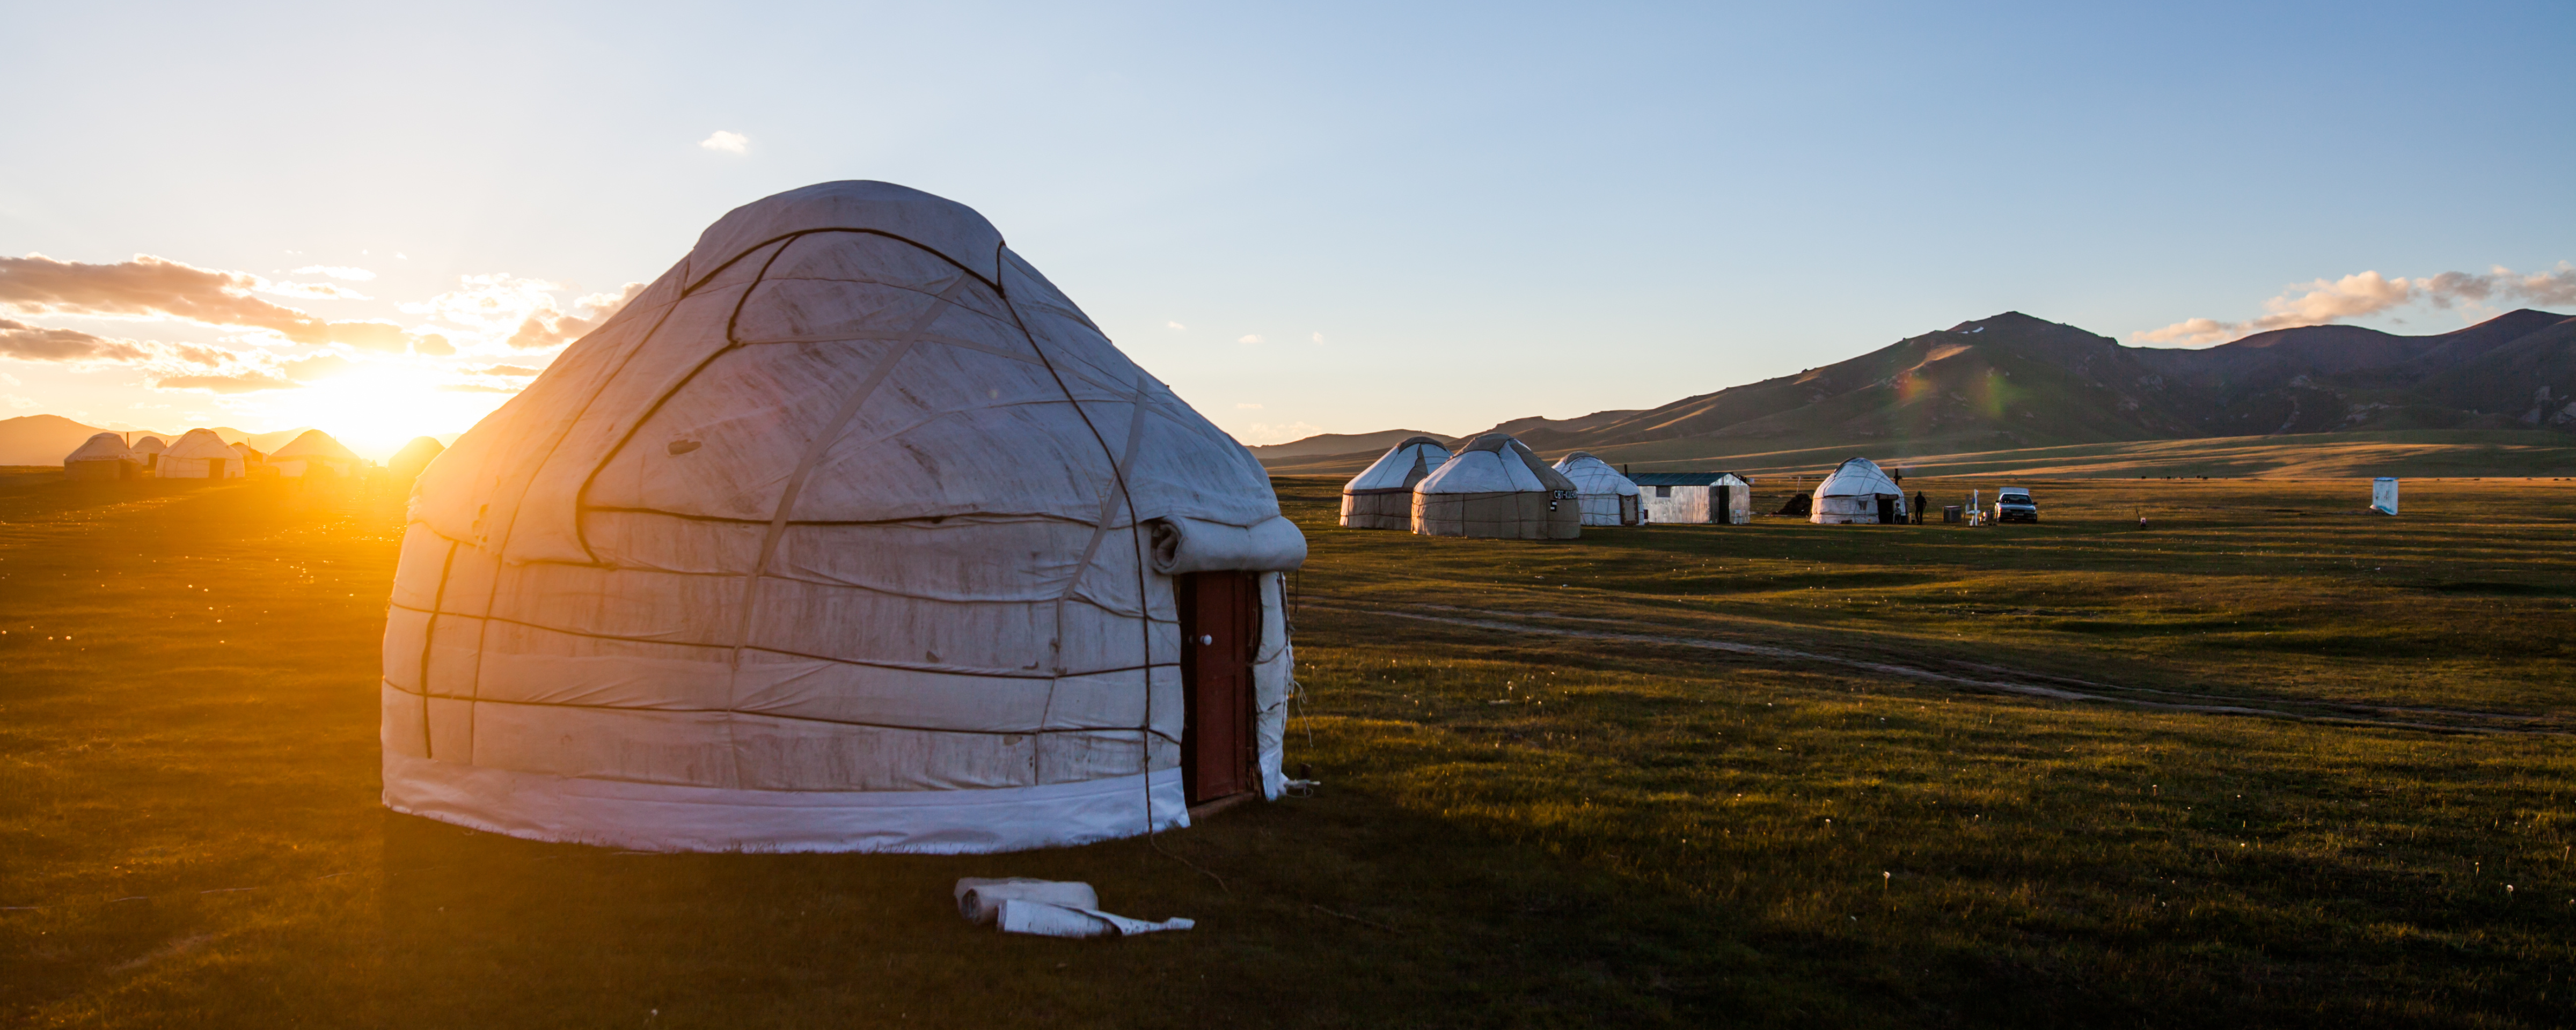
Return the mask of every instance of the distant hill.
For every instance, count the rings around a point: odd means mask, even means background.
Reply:
[[[40,414],[0,420],[0,465],[60,465],[65,457],[95,434],[104,430],[55,415]]]
[[[112,431],[54,415],[44,414],[0,419],[0,465],[56,465],[96,433]],[[228,427],[213,427],[213,431],[226,443],[245,442],[261,452],[274,451],[310,427],[254,434]],[[122,433],[130,441],[149,434],[166,442],[175,440],[183,431],[138,431]]]
[[[1372,458],[1404,440],[1414,436],[1429,436],[1447,443],[1453,440],[1440,434],[1412,430],[1397,429],[1363,434],[1322,434],[1282,444],[1249,447],[1255,456],[1267,464],[1275,459],[1301,458],[1364,451],[1372,452]]]
[[[1583,448],[1614,462],[1699,465],[1711,458],[1821,450],[1875,455],[1972,454],[2127,442],[2391,431],[2576,431],[2576,317],[2523,309],[2450,333],[2414,337],[2338,325],[2276,330],[2208,349],[2135,348],[2078,328],[2011,312],[1912,337],[1837,363],[1641,410],[1606,411],[1569,419],[1523,418],[1496,425],[1549,455]],[[1324,471],[1363,466],[1376,455],[1356,446],[1349,455],[1287,452],[1308,442],[1298,441],[1263,459],[1275,471]],[[1342,435],[1343,442],[1400,434]]]

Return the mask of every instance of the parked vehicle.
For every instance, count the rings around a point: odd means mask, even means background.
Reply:
[[[2000,489],[1994,507],[1994,517],[1996,522],[2019,521],[2038,522],[2039,518],[2038,508],[2027,488],[2005,487]]]

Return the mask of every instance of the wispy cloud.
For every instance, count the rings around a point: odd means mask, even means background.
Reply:
[[[1167,321],[1167,327],[1174,330],[1186,331],[1187,327],[1183,324],[1177,321]]]
[[[257,292],[287,292],[341,289],[327,284],[276,284],[247,273],[201,268],[144,254],[114,265],[68,262],[33,254],[22,258],[0,258],[0,307],[21,313],[140,319],[176,319],[207,325],[258,329],[274,332],[294,342],[312,344],[339,342],[376,349],[401,350],[409,337],[398,326],[376,322],[333,322],[253,296]]]
[[[1299,421],[1278,425],[1259,423],[1247,425],[1247,432],[1237,437],[1246,444],[1267,444],[1287,442],[1324,432],[1321,427]]]
[[[233,372],[209,374],[183,374],[158,377],[152,382],[156,388],[172,390],[197,390],[221,394],[234,394],[293,388],[299,385],[273,372],[251,369]]]
[[[1325,345],[1325,339],[1323,335],[1318,331],[1311,334],[1311,340],[1316,345]]]
[[[615,294],[593,294],[582,297],[575,304],[576,309],[586,310],[589,314],[577,316],[557,310],[550,295],[543,307],[531,313],[507,341],[512,348],[535,349],[551,347],[570,342],[603,324],[642,292],[646,284],[631,281]]]
[[[1265,338],[1257,334],[1246,334],[1238,339],[1238,343],[1242,344],[1253,345],[1261,344],[1265,343]]]
[[[748,136],[728,131],[719,130],[698,144],[702,149],[739,154],[747,153]]]
[[[41,327],[6,318],[0,318],[0,356],[32,361],[66,362],[87,360],[134,361],[148,357],[148,353],[138,341],[106,338],[76,330]]]
[[[2134,340],[2153,343],[2212,344],[2278,329],[2328,324],[2419,303],[2439,308],[2500,302],[2548,306],[2576,303],[2576,266],[2563,261],[2553,271],[2525,274],[2497,265],[2486,273],[2445,272],[2423,278],[2389,278],[2374,270],[2332,280],[2320,279],[2297,285],[2263,303],[2266,314],[2239,323],[2199,317],[2132,334]]]
[[[321,275],[332,278],[351,281],[368,281],[377,278],[376,272],[362,268],[347,266],[333,266],[310,265],[294,269],[294,274],[303,275]]]
[[[372,300],[368,295],[334,283],[304,283],[288,281],[263,281],[255,291],[264,294],[302,299],[339,300]]]

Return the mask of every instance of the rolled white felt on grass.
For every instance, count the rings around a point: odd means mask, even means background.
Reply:
[[[1178,917],[1157,922],[1124,917],[1099,910],[1096,892],[1087,882],[1049,881],[1027,878],[968,878],[958,880],[953,891],[961,916],[977,924],[995,924],[1002,932],[1068,938],[1119,936],[1194,928],[1194,920]]]
[[[1017,877],[992,879],[968,877],[960,879],[955,886],[954,894],[961,915],[978,924],[995,923],[1004,900],[1035,901],[1077,909],[1096,909],[1099,905],[1096,893],[1088,883],[1041,880]]]

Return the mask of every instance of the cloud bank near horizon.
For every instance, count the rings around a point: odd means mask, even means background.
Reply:
[[[2484,305],[2497,302],[2542,306],[2576,303],[2576,266],[2563,261],[2552,271],[2523,274],[2499,265],[2482,274],[2451,271],[2420,278],[2387,278],[2375,270],[2297,285],[2263,303],[2267,314],[2237,323],[2200,317],[2130,334],[2134,341],[2194,345],[2221,343],[2272,330],[2329,324],[2417,304],[2446,309],[2462,305]]]
[[[147,254],[117,263],[85,263],[34,255],[0,259],[0,358],[69,366],[76,371],[116,366],[135,369],[152,389],[232,395],[295,388],[357,368],[361,362],[394,362],[436,377],[454,376],[453,389],[510,394],[549,362],[550,354],[603,324],[643,290],[644,283],[628,283],[615,292],[584,295],[567,306],[556,297],[560,284],[501,273],[462,276],[457,288],[424,301],[395,304],[397,311],[427,323],[407,326],[388,320],[335,320],[276,302],[267,297],[373,300],[335,283],[275,282],[250,273],[206,268]],[[131,339],[68,327],[35,324],[29,317],[184,323],[247,333],[225,336],[224,346]],[[345,281],[372,281],[375,273],[356,267],[307,265],[295,272]],[[481,365],[438,360],[460,356],[489,362],[498,356],[511,363]]]
[[[301,344],[340,343],[371,350],[401,351],[416,339],[395,323],[379,321],[332,321],[255,296],[259,293],[315,299],[368,299],[331,283],[275,283],[248,273],[201,268],[148,254],[115,264],[68,262],[33,253],[23,258],[0,257],[0,306],[22,314],[124,319],[175,319],[209,326],[264,330]]]

